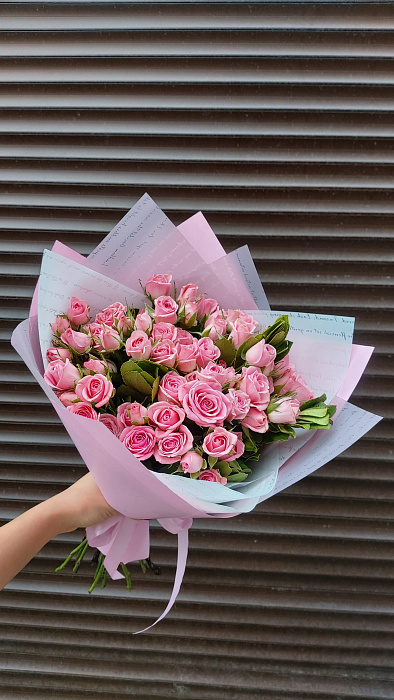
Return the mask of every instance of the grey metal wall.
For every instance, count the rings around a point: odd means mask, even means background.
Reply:
[[[175,548],[173,536],[153,528],[153,558],[164,568],[160,579],[134,571],[135,591],[129,594],[116,584],[89,597],[85,592],[92,571],[87,563],[76,577],[52,571],[80,536],[74,532],[51,542],[0,596],[0,696],[2,700],[79,698],[225,700],[372,700],[394,698],[393,669],[393,393],[393,300],[391,270],[393,246],[393,2],[95,2],[1,3],[1,162],[1,395],[0,518],[4,521],[72,482],[84,472],[81,461],[49,405],[8,343],[12,329],[27,313],[43,249],[57,237],[86,254],[146,189],[176,223],[201,208],[228,250],[248,242],[273,307],[356,315],[356,340],[377,348],[353,401],[387,417],[367,437],[320,471],[258,507],[252,514],[223,523],[197,522],[192,530],[189,565],[179,601],[171,615],[148,635],[130,636],[162,612],[174,575]]]

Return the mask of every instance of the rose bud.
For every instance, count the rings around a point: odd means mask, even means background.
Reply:
[[[177,357],[177,349],[175,345],[172,341],[168,340],[164,340],[162,341],[158,341],[157,344],[153,346],[150,359],[156,363],[165,365],[170,367],[174,367]]]
[[[199,321],[204,317],[208,317],[214,313],[218,310],[218,302],[214,299],[206,298],[203,295],[198,302],[197,311],[197,317]]]
[[[50,363],[55,360],[60,359],[64,361],[67,359],[72,360],[72,353],[68,349],[62,348],[49,348],[46,353],[46,357]]]
[[[77,297],[72,297],[70,301],[70,306],[67,312],[67,316],[69,320],[73,325],[78,326],[87,323],[89,316],[89,308],[86,302],[78,299]]]
[[[147,282],[145,288],[146,295],[154,299],[155,299],[161,296],[166,296],[170,293],[172,278],[172,274],[157,274],[150,277]]]
[[[72,404],[66,407],[69,412],[91,419],[98,420],[99,416],[90,403],[80,401]]]
[[[118,424],[116,417],[110,414],[99,414],[99,422],[101,422],[117,437],[119,437],[121,430]]]
[[[179,387],[186,383],[186,379],[181,375],[174,371],[169,371],[161,378],[158,391],[157,398],[159,402],[167,401],[171,404],[181,405],[178,395]]]
[[[282,424],[295,424],[300,411],[299,409],[300,403],[298,400],[286,397],[272,401],[267,409],[268,418],[270,422]]]
[[[248,428],[255,432],[260,433],[264,433],[268,431],[269,425],[266,413],[262,410],[255,407],[251,407],[247,415],[241,422],[243,426]]]
[[[94,359],[90,359],[84,363],[84,367],[89,373],[106,375],[107,370],[109,369],[107,363],[103,360]]]
[[[125,402],[118,407],[117,412],[117,422],[121,430],[132,425],[143,425],[148,422],[148,409],[137,402],[129,403],[131,402]]]
[[[75,402],[78,402],[79,400],[75,392],[73,391],[65,391],[57,394],[59,398],[63,405],[67,407],[71,405]]]
[[[54,389],[59,390],[63,390],[74,389],[75,383],[80,380],[80,374],[78,369],[71,363],[69,359],[64,360],[58,359],[60,360],[55,360],[49,363],[45,371],[44,376],[45,381]]]
[[[195,370],[197,362],[197,353],[198,349],[196,343],[192,345],[182,345],[176,342],[177,352],[177,362],[176,366],[179,371],[186,373],[188,373]]]
[[[92,340],[90,336],[85,333],[78,332],[71,329],[72,328],[67,328],[62,334],[60,338],[62,342],[70,347],[74,353],[79,354],[84,354],[90,350],[92,346]]]
[[[175,324],[177,320],[177,312],[178,306],[172,297],[168,296],[161,296],[155,299],[155,323],[163,322]]]
[[[177,328],[171,323],[160,322],[154,324],[151,333],[151,338],[152,342],[160,340],[168,340],[175,341],[177,334]]]
[[[210,469],[208,470],[203,470],[197,479],[201,480],[218,483],[225,485],[227,484],[227,477],[222,477],[219,471],[215,469]]]
[[[62,318],[61,316],[57,316],[55,322],[50,324],[52,330],[55,335],[60,336],[68,327],[69,329],[70,324],[69,320],[66,318]]]
[[[126,354],[134,360],[143,360],[149,358],[152,350],[152,345],[150,340],[144,331],[139,331],[137,330],[132,332],[130,336],[127,340],[125,346]]]
[[[217,360],[220,356],[220,352],[219,348],[215,346],[211,338],[207,337],[198,339],[197,346],[198,346],[197,361],[199,368],[203,368],[211,361]]]
[[[134,325],[135,330],[140,330],[149,333],[152,329],[153,324],[153,320],[147,311],[140,310],[137,315]]]
[[[272,345],[266,344],[264,338],[247,350],[245,356],[246,362],[251,365],[256,366],[261,368],[272,364],[276,357],[276,350]]]
[[[200,471],[202,467],[204,461],[202,456],[196,452],[192,450],[183,455],[180,461],[180,463],[184,473],[196,473]]]
[[[177,300],[179,302],[179,306],[182,307],[188,302],[195,302],[197,294],[198,288],[196,284],[189,283],[189,284],[183,286],[180,291]]]

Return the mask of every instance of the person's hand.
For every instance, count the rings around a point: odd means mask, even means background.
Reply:
[[[98,487],[92,475],[89,473],[80,479],[64,491],[50,499],[51,506],[54,510],[54,514],[59,523],[57,528],[59,532],[70,532],[78,528],[85,528],[102,522],[114,515],[118,515],[117,511],[110,507]]]

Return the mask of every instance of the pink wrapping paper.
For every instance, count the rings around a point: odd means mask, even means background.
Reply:
[[[103,424],[71,413],[66,409],[43,379],[43,365],[39,331],[40,304],[37,284],[29,319],[21,323],[14,331],[12,343],[48,397],[109,504],[122,514],[86,531],[90,544],[106,554],[105,565],[112,578],[122,578],[117,569],[121,560],[125,563],[145,558],[149,555],[149,521],[156,518],[166,530],[178,536],[178,564],[172,595],[164,612],[149,629],[167,614],[175,601],[181,585],[187,559],[188,533],[193,518],[226,518],[252,510],[257,504],[305,475],[304,464],[309,464],[308,474],[338,454],[373,426],[380,418],[346,403],[364,370],[373,349],[344,343],[342,349],[348,359],[334,401],[342,408],[334,423],[336,435],[329,435],[333,431],[321,431],[298,438],[290,445],[281,442],[262,457],[251,479],[234,488],[176,477],[160,478],[140,463]],[[182,282],[199,280],[203,291],[205,281],[215,299],[221,296],[224,308],[270,308],[248,253],[225,254],[202,214],[194,215],[177,230],[146,194],[122,220],[87,259],[56,241],[53,251],[61,256],[94,271],[95,276],[104,273],[106,277],[137,289],[138,281],[134,269],[124,265],[124,259],[133,260],[144,283],[148,274],[172,270],[174,266],[159,259],[171,244],[178,251],[184,265]],[[156,228],[151,235],[154,252],[146,244],[146,225],[151,226],[154,219]],[[225,282],[214,276],[221,270],[227,270]],[[238,288],[242,305],[236,302]]]

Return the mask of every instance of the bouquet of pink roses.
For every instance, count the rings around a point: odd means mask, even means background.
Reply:
[[[87,531],[89,543],[101,550],[94,586],[107,571],[112,578],[120,578],[119,564],[129,584],[126,562],[149,559],[149,520],[155,518],[165,529],[178,534],[178,566],[172,597],[161,619],[170,609],[178,593],[186,563],[188,530],[194,517],[230,517],[252,510],[257,504],[316,469],[348,447],[380,419],[347,403],[373,349],[351,345],[354,319],[314,314],[271,312],[247,248],[226,255],[201,213],[176,228],[146,194],[86,259],[59,243],[44,253],[40,277],[29,318],[14,331],[13,343],[47,394],[110,505],[123,514]],[[74,551],[78,566],[88,545],[85,541]]]

